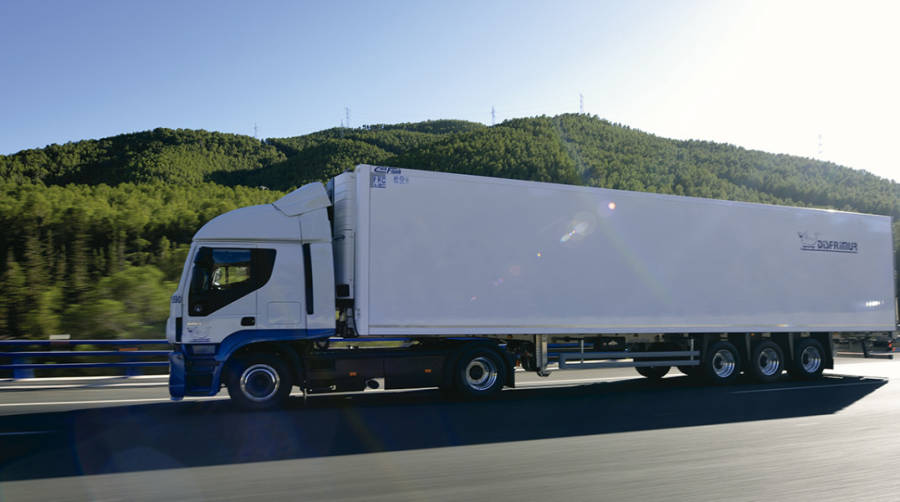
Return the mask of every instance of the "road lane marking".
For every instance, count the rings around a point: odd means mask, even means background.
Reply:
[[[137,398],[134,399],[96,400],[70,401],[47,402],[9,403],[0,403],[0,407],[44,406],[61,405],[101,404],[130,403],[173,402],[170,398]],[[219,395],[217,396],[191,396],[183,398],[183,402],[226,400],[231,399],[227,395]],[[298,391],[293,391],[289,396],[296,397],[302,397],[302,393]]]
[[[8,436],[29,435],[35,435],[50,434],[56,431],[21,431],[19,432],[0,432],[0,436]]]
[[[128,383],[106,384],[68,384],[46,385],[30,385],[8,386],[0,386],[0,391],[9,390],[45,390],[68,389],[72,388],[89,389],[122,388],[140,388],[163,387],[167,386],[168,382],[160,382],[158,383]]]
[[[520,382],[516,382],[516,387],[537,386],[545,386],[563,384],[586,383],[608,381],[630,380],[640,378],[638,377],[602,377],[600,378],[577,379],[557,380],[538,381]]]
[[[877,380],[879,381],[865,382],[860,382],[841,384],[812,385],[806,386],[801,386],[767,389],[761,389],[738,391],[730,392],[733,394],[756,393],[765,392],[772,392],[794,390],[821,388],[833,388],[846,386],[873,385],[882,384],[886,382],[886,380]]]
[[[146,398],[142,399],[129,399],[107,400],[64,401],[56,402],[41,402],[19,403],[0,403],[0,407],[44,406],[61,405],[101,404],[122,403],[157,402],[171,401],[171,398]],[[228,399],[228,396],[212,396],[208,397],[192,397],[184,401],[210,400],[219,400]]]
[[[173,401],[169,398],[138,398],[134,399],[89,400],[77,401],[39,402],[15,403],[0,403],[0,407],[47,406],[66,405],[106,404],[129,403],[148,403]],[[633,377],[601,377],[597,378],[576,379],[518,382],[517,388],[594,383],[609,381],[633,380]],[[888,379],[879,379],[873,381],[842,384],[834,384],[799,386],[768,389],[756,389],[730,392],[734,394],[770,392],[822,388],[831,388],[844,386],[873,385],[885,383]],[[184,399],[184,401],[196,401],[227,400],[229,396],[192,396]],[[302,397],[302,392],[296,391],[291,393],[291,397]],[[680,375],[670,375],[665,378],[678,377]]]
[[[120,381],[152,379],[163,379],[168,380],[169,374],[161,374],[159,375],[146,375],[124,376],[93,376],[71,377],[39,377],[15,379],[6,378],[0,379],[0,383],[7,382],[40,382],[63,381],[97,381],[101,380]]]

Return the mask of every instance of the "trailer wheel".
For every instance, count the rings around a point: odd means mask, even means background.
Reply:
[[[289,366],[280,358],[272,354],[250,354],[232,362],[226,376],[226,384],[231,399],[241,408],[256,410],[270,409],[281,406],[286,402],[292,387],[292,378]]]
[[[727,341],[719,341],[711,344],[704,356],[703,363],[701,367],[705,377],[713,384],[728,384],[733,382],[740,374],[740,364],[741,360],[740,355],[736,347],[731,343]]]
[[[825,352],[821,343],[814,339],[810,338],[806,338],[801,340],[795,344],[794,356],[788,368],[788,372],[795,378],[805,380],[811,380],[820,378],[824,369],[825,363]]]
[[[475,398],[482,398],[494,395],[501,391],[505,382],[504,376],[506,373],[503,359],[494,351],[484,347],[478,347],[463,352],[457,360],[455,375],[455,390],[464,397]]]
[[[759,382],[764,383],[770,383],[775,381],[780,377],[784,367],[784,359],[783,352],[777,344],[769,340],[765,340],[756,344],[752,349],[748,369],[753,378]]]
[[[669,372],[670,368],[669,366],[655,366],[653,367],[635,367],[636,371],[641,375],[651,380],[659,380]]]

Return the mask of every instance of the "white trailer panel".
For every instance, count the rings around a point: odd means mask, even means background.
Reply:
[[[891,330],[895,328],[891,222],[889,217],[832,211],[714,200],[360,165],[355,172],[355,204],[335,204],[335,211],[353,207],[356,231],[353,291],[357,329],[361,335],[429,335],[857,331]],[[350,259],[350,252],[342,252],[337,259]],[[338,270],[350,268],[348,263],[337,263]]]

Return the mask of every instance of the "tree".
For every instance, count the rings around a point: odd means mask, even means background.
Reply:
[[[2,292],[4,319],[4,335],[11,337],[21,336],[21,326],[24,320],[25,305],[23,300],[27,291],[25,276],[20,266],[14,259],[12,252],[8,251],[6,256],[4,272],[0,278],[0,285],[2,285]]]

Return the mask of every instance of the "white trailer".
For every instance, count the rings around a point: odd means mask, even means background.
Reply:
[[[816,377],[833,364],[832,336],[895,329],[891,218],[844,212],[703,199],[362,165],[329,181],[328,187],[311,183],[270,205],[238,209],[215,218],[197,232],[174,302],[167,332],[173,344],[171,393],[174,397],[216,394],[224,380],[233,398],[252,408],[278,404],[294,384],[309,392],[437,386],[473,395],[489,395],[513,384],[515,364],[545,375],[552,369],[634,365],[645,377],[660,378],[673,366],[720,384],[733,381],[742,371],[762,382],[776,380],[784,370],[803,378]],[[397,347],[372,349],[389,336]],[[552,351],[559,342],[578,348]]]

